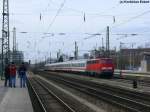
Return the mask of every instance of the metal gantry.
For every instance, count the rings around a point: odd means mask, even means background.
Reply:
[[[2,28],[2,54],[1,58],[2,62],[2,75],[3,77],[4,66],[8,63],[9,63],[10,58],[10,54],[9,51],[10,53],[9,42],[9,1],[7,0],[3,0],[3,10],[2,17],[3,15]]]

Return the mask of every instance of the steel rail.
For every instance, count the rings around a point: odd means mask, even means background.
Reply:
[[[47,112],[46,109],[43,104],[39,96],[33,86],[30,79],[28,77],[27,80],[27,84],[29,92],[33,92],[29,94],[31,95],[30,96],[31,100],[33,100],[33,96],[32,98],[31,94],[34,94],[36,98],[36,100],[38,104],[38,106],[33,103],[32,104],[34,108],[34,111],[39,112]],[[34,100],[35,100],[35,99],[34,98]],[[38,109],[37,110],[37,108],[38,108]]]
[[[131,91],[131,90],[115,86],[112,86],[108,84],[104,84],[93,82],[86,80],[76,78],[70,77],[60,75],[58,76],[66,79],[67,77],[68,80],[77,81],[84,84],[88,84],[89,86],[94,87],[98,89],[102,89],[106,90],[106,89],[113,92],[120,93],[118,94],[129,96],[130,95],[131,96],[136,100],[140,99],[141,100],[144,102],[148,102],[146,103],[150,104],[150,95],[148,94],[135,91]]]
[[[36,79],[33,79],[37,81],[35,82],[38,82],[47,92],[48,90],[48,94],[49,93],[56,99],[64,106],[67,107],[65,108],[71,112],[77,112],[73,109],[60,98],[47,87],[46,88],[47,85],[42,83],[42,82]]]
[[[133,96],[134,99],[137,100],[139,99],[145,101],[143,102],[148,102],[146,103],[150,104],[150,95],[146,93],[143,92],[143,93],[135,91],[130,90],[126,88],[122,88],[117,86],[113,86],[109,84],[106,84],[102,83],[104,84],[100,83],[92,82],[88,80],[85,80],[77,78],[69,77],[61,75],[59,75],[59,77],[66,78],[69,80],[75,81],[79,81],[81,83],[87,84],[92,87],[95,87],[99,89],[102,88],[100,89],[105,89],[106,91],[106,89],[110,91],[116,92],[117,90],[117,94],[119,91],[120,94],[130,96],[128,95]],[[45,72],[44,72],[46,74],[50,74]],[[41,73],[43,73],[42,71]]]
[[[118,94],[122,96],[123,97],[127,97],[129,99],[134,100],[138,102],[140,99],[140,102],[144,103],[148,105],[150,105],[150,95],[148,94],[137,92],[126,89],[121,88],[119,87],[113,86],[106,84],[100,84],[93,82],[91,82],[83,80],[76,79],[72,78],[74,79],[68,77],[60,76],[58,76],[70,80],[79,82],[86,85],[88,84],[88,86],[93,87],[100,90],[100,89],[103,90],[110,92],[113,92],[114,94]]]
[[[65,82],[66,85],[76,88],[79,88],[77,89],[83,92],[83,90],[86,90],[86,94],[88,91],[88,94],[91,94],[91,95],[95,93],[96,93],[95,95],[96,97],[100,97],[99,95],[101,94],[102,95],[108,98],[109,97],[110,99],[108,100],[112,99],[112,102],[116,104],[132,111],[136,112],[140,112],[139,109],[142,110],[140,109],[146,110],[143,112],[147,112],[145,111],[149,112],[150,106],[139,102],[134,101],[130,99],[125,98],[115,95],[103,91],[99,91],[93,88],[83,85],[79,84],[79,82],[76,83],[72,81],[67,81],[63,79],[60,79],[60,76],[59,79],[54,79],[58,81],[59,80],[60,82],[60,80],[64,82]],[[126,102],[127,107],[126,105],[125,107],[125,104],[121,104],[117,103],[117,99],[119,101]],[[136,109],[134,108],[133,107],[136,107]],[[116,99],[116,103],[115,101]],[[90,93],[89,92],[90,90]],[[103,98],[104,100],[104,97]],[[131,105],[132,103],[132,106]]]
[[[59,98],[58,96],[55,95],[51,90],[48,89],[46,86],[46,85],[44,85],[43,83],[34,78],[30,79],[30,83],[33,83],[34,80],[39,85],[45,90],[52,96],[68,110],[68,112],[76,112],[64,102],[63,102],[64,101]],[[41,105],[42,105],[42,107],[44,108],[44,111],[42,111],[42,112],[49,112],[46,109],[40,97],[40,95],[38,95],[38,93],[36,91],[33,86],[34,84],[32,84],[32,87],[34,89],[34,92],[36,93],[37,97]],[[61,110],[60,110],[61,111]],[[41,111],[40,112],[41,112]]]

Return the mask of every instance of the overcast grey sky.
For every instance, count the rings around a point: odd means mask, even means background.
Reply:
[[[77,41],[79,46],[79,50],[81,54],[101,45],[102,36],[105,40],[106,34],[106,26],[110,26],[110,43],[111,48],[118,47],[120,42],[129,43],[125,45],[130,48],[130,43],[136,43],[135,47],[143,45],[144,47],[145,43],[150,43],[149,38],[150,32],[149,34],[150,26],[150,3],[144,4],[119,4],[120,0],[64,0],[47,0],[9,0],[10,9],[10,31],[11,31],[15,25],[17,32],[17,41],[19,50],[24,51],[26,60],[43,59],[48,56],[51,51],[53,57],[56,57],[56,53],[59,49],[63,52],[69,55],[73,55],[74,45],[74,41]],[[125,37],[114,34],[132,34],[137,32],[138,36],[131,36]],[[84,39],[90,36],[86,33],[92,34],[97,33],[101,33],[101,36],[96,36],[88,39]],[[64,5],[55,19],[56,14],[64,1]],[[11,45],[12,47],[12,31],[10,32]],[[2,0],[1,0],[0,5],[0,9],[2,14]],[[2,26],[2,15],[0,21],[0,26]],[[43,33],[54,33],[52,34],[45,34]],[[60,33],[65,33],[65,35],[61,35]],[[27,32],[25,34],[19,32]],[[84,12],[85,14],[85,22],[84,19]],[[41,15],[41,21],[40,18],[40,13]],[[113,21],[115,17],[115,22]]]

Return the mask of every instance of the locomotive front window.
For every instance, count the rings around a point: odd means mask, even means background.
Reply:
[[[91,61],[88,61],[87,64],[91,64]]]
[[[99,60],[90,60],[92,61],[88,61],[87,64],[94,64],[99,63]]]
[[[93,64],[93,61],[88,61],[87,64]]]

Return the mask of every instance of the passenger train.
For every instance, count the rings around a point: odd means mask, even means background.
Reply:
[[[47,71],[51,71],[66,72],[81,73],[87,75],[94,76],[111,77],[113,76],[114,70],[114,65],[111,58],[97,58],[99,59],[95,59],[81,60],[75,60],[63,62],[48,64],[45,65],[45,70]]]

